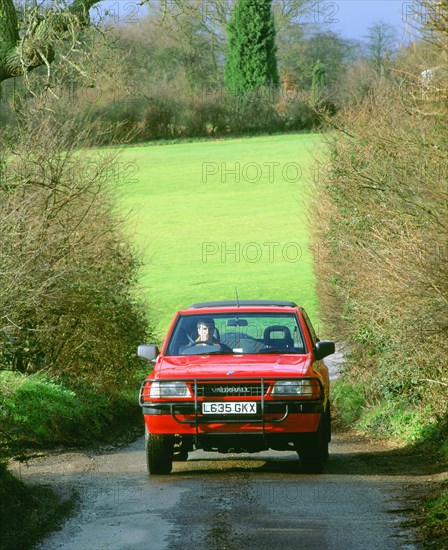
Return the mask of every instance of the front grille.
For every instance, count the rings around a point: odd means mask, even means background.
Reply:
[[[241,383],[237,384],[198,384],[197,389],[197,397],[209,397],[220,398],[232,396],[233,397],[260,397],[262,394],[261,384],[247,383]],[[265,386],[265,393],[269,387]]]

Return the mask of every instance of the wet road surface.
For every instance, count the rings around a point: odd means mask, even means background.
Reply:
[[[25,482],[50,484],[63,496],[70,496],[75,490],[79,495],[79,510],[65,524],[62,530],[48,537],[38,548],[48,550],[94,550],[107,549],[154,550],[196,548],[201,549],[315,549],[324,550],[413,549],[418,547],[412,540],[412,533],[403,528],[405,502],[401,497],[404,486],[423,481],[427,473],[393,460],[393,452],[348,434],[336,434],[330,446],[330,461],[322,475],[301,475],[297,455],[293,452],[268,451],[256,454],[228,455],[198,451],[191,453],[187,462],[175,462],[172,475],[147,477],[143,438],[139,439],[126,448],[99,453],[76,452],[51,455],[12,468]]]

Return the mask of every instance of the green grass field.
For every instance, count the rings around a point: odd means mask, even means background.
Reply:
[[[175,311],[194,302],[235,298],[235,286],[241,299],[290,299],[304,305],[317,325],[317,308],[313,265],[314,257],[310,240],[307,218],[312,215],[307,206],[309,199],[308,191],[314,163],[312,152],[322,141],[319,134],[282,135],[161,145],[135,146],[123,149],[119,162],[125,182],[122,195],[124,209],[133,209],[129,228],[146,264],[141,281],[159,333],[163,336]]]

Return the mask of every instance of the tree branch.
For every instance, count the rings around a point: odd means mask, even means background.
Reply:
[[[0,0],[0,82],[16,76],[20,76],[37,67],[45,64],[48,68],[54,57],[54,37],[62,34],[69,29],[69,16],[75,17],[81,28],[90,25],[89,9],[103,0],[75,0],[70,6],[61,10],[59,14],[50,11],[48,16],[36,14],[22,38],[19,35],[17,15],[16,9],[12,0]]]
[[[0,0],[0,81],[4,80],[9,77],[10,72],[8,68],[9,62],[9,58],[13,49],[16,47],[19,41],[18,24],[16,9],[12,1],[13,0]]]

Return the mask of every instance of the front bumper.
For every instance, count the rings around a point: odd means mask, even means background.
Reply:
[[[201,435],[202,434],[237,433],[254,434],[315,432],[318,428],[321,414],[324,410],[325,402],[325,394],[321,380],[315,377],[292,377],[287,379],[311,380],[315,390],[312,396],[281,397],[272,395],[271,391],[275,382],[284,378],[269,377],[269,378],[220,379],[214,378],[163,380],[167,381],[182,381],[187,383],[192,394],[190,399],[163,399],[152,400],[148,398],[148,391],[144,391],[155,379],[145,379],[140,391],[140,403],[148,430],[152,433]],[[241,403],[250,402],[256,404],[256,412],[252,414],[203,414],[202,404],[210,401],[226,403],[236,402]],[[257,395],[228,395],[217,397],[208,395],[203,390],[204,386],[220,385],[248,385],[258,387]]]

